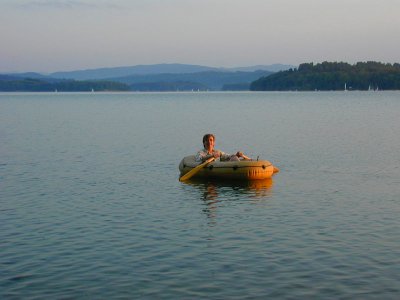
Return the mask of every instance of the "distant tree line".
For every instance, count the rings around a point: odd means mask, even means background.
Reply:
[[[45,92],[54,91],[65,92],[69,92],[100,91],[127,91],[131,89],[128,85],[121,83],[109,81],[86,81],[64,80],[59,81],[55,82],[49,82],[44,80],[28,78],[14,79],[6,79],[3,75],[3,78],[0,77],[0,91],[7,92],[13,92],[17,91],[26,92]]]
[[[166,73],[158,74],[132,75],[121,77],[109,78],[102,81],[94,80],[62,79],[35,73],[29,73],[20,75],[6,74],[0,74],[0,91],[31,91],[36,92],[55,91],[92,91],[90,90],[101,91],[108,90],[123,91],[127,90],[136,91],[203,91],[212,90],[248,90],[251,82],[261,77],[271,74],[273,72],[262,70],[248,72],[240,71],[208,71],[193,73],[177,73],[170,74]]]
[[[208,87],[200,83],[192,82],[179,81],[177,82],[151,82],[135,83],[130,85],[130,89],[133,91],[154,91],[158,92],[175,91],[207,91]]]
[[[223,85],[222,90],[223,91],[248,91],[250,86],[250,83],[246,82],[242,83],[226,84]]]
[[[359,62],[353,65],[342,62],[325,62],[317,64],[309,63],[300,64],[298,68],[279,72],[259,79],[251,83],[250,90],[257,91],[292,91],[296,90],[301,91],[322,90],[320,91],[339,90],[344,90],[346,88],[350,90],[367,90],[371,89],[388,90],[400,90],[400,63],[390,64],[370,61],[368,62]]]
[[[250,83],[258,78],[272,74],[272,72],[260,70],[259,71],[247,72],[237,71],[233,72],[227,71],[211,71],[192,73],[184,73],[170,74],[166,73],[160,74],[134,75],[117,78],[111,78],[111,80],[124,83],[131,85],[132,90],[152,90],[156,91],[163,90],[189,90],[194,89],[220,91],[225,84],[235,84]]]

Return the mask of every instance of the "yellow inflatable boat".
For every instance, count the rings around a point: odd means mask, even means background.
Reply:
[[[195,178],[211,178],[234,179],[254,180],[259,179],[266,179],[271,178],[273,174],[279,172],[279,169],[273,166],[271,162],[264,160],[260,160],[256,161],[252,160],[230,161],[222,161],[216,160],[206,165],[193,176]],[[183,158],[179,165],[179,169],[182,176],[200,164],[195,160],[195,156],[191,155]]]

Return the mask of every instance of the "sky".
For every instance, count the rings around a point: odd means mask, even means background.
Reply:
[[[0,0],[0,73],[28,71],[46,73],[107,67],[130,66],[142,64],[175,63],[193,64],[217,67],[237,67],[280,63],[294,65],[306,62],[341,61],[353,64],[359,61],[378,61],[388,63],[400,62],[400,0]]]

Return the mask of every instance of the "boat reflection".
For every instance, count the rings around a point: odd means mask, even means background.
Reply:
[[[224,194],[221,196],[226,196],[227,194],[233,196],[246,196],[253,199],[262,198],[270,196],[271,194],[273,183],[273,178],[262,180],[242,181],[236,180],[238,181],[223,181],[219,179],[217,180],[207,179],[209,180],[201,179],[191,179],[185,182],[185,183],[196,187],[204,192],[204,200],[217,200],[219,194]]]
[[[201,200],[203,200],[205,204],[204,212],[208,217],[213,218],[215,217],[217,208],[222,205],[221,202],[236,201],[249,201],[252,203],[256,203],[264,200],[272,195],[273,178],[264,180],[242,181],[229,181],[197,179],[192,179],[185,182],[185,183],[194,187],[199,190]]]

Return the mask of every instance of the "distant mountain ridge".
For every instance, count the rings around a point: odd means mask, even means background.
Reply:
[[[186,74],[210,71],[223,72],[234,72],[239,71],[248,72],[252,72],[260,70],[273,72],[277,72],[283,70],[287,70],[294,67],[293,66],[280,64],[266,65],[259,65],[246,67],[228,68],[221,68],[197,65],[173,63],[174,64],[163,64],[141,65],[121,67],[103,68],[93,69],[51,73],[49,76],[56,78],[82,80],[92,80],[114,78],[136,75],[172,74]]]
[[[94,69],[59,72],[51,73],[50,76],[55,78],[59,78],[81,80],[92,80],[112,78],[128,76],[133,75],[144,75],[155,74],[168,73],[172,74],[183,73],[193,73],[213,70],[217,70],[217,68],[196,65],[178,64],[157,64],[153,65],[141,65],[121,67],[102,68]]]
[[[192,73],[179,73],[173,74],[169,73],[141,75],[133,75],[115,78],[107,78],[106,80],[127,84],[131,86],[135,90],[141,90],[143,88],[147,90],[149,83],[170,83],[168,84],[185,82],[195,84],[202,86],[201,90],[222,90],[224,86],[235,84],[246,84],[250,85],[251,82],[260,78],[261,77],[273,74],[273,72],[259,70],[259,71],[248,72],[238,71],[233,72],[213,71],[208,71]]]
[[[2,74],[0,74],[0,80],[6,80],[7,77],[13,80],[25,79],[27,78],[31,79],[35,79],[44,81],[49,82],[58,82],[64,80],[62,79],[54,78],[48,75],[44,75],[39,73],[33,72],[26,72],[24,73]]]
[[[259,65],[244,67],[224,68],[221,69],[233,72],[235,71],[250,72],[259,71],[264,70],[262,71],[277,72],[287,70],[294,68],[296,67],[292,65],[278,64],[274,64],[270,65]]]
[[[250,83],[262,77],[268,76],[278,71],[289,69],[294,66],[280,64],[268,65],[258,65],[245,67],[229,68],[220,68],[196,65],[184,64],[156,64],[152,65],[139,65],[128,67],[103,68],[62,72],[57,72],[46,75],[32,72],[8,74],[0,74],[0,81],[2,81],[2,89],[9,89],[13,86],[19,89],[33,89],[31,88],[52,89],[46,83],[65,85],[68,80],[72,89],[78,87],[78,84],[71,85],[71,81],[85,82],[89,85],[80,84],[79,89],[84,86],[90,88],[89,81],[93,82],[102,81],[101,89],[105,89],[109,87],[115,88],[119,90],[127,88],[134,91],[152,91],[213,90],[228,90],[232,88],[235,90],[248,90]],[[104,82],[110,83],[107,87]]]

